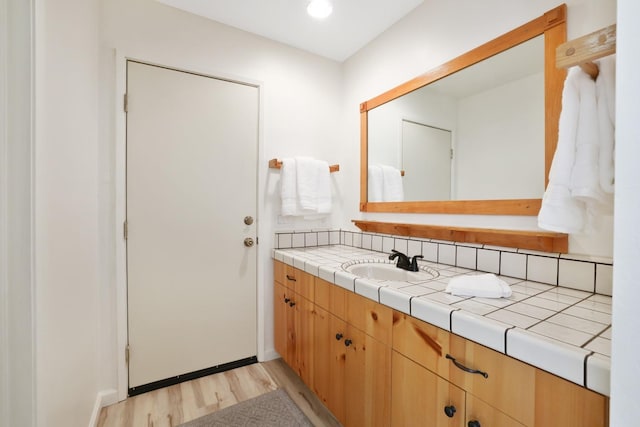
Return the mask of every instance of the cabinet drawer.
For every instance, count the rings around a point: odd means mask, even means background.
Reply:
[[[466,415],[465,426],[474,421],[478,422],[480,426],[520,427],[525,427],[525,425],[520,423],[502,412],[470,394],[467,394],[466,407]]]
[[[315,294],[314,296],[316,305],[330,312],[335,316],[345,321],[347,294],[347,290],[321,279],[316,277],[315,280]]]
[[[347,292],[347,322],[386,345],[391,345],[392,324],[393,310],[388,307],[354,293]]]
[[[287,280],[293,283],[293,287],[296,293],[297,293],[310,301],[314,302],[314,288],[315,276],[298,269],[291,268],[291,270],[287,270]]]
[[[501,410],[519,422],[529,426],[533,425],[534,417],[535,393],[535,368],[498,352],[455,335],[451,333],[449,354],[456,359],[457,363],[467,368],[487,373],[487,377],[477,373],[469,373],[458,367],[450,360],[448,377],[450,381],[490,405]]]
[[[450,368],[450,361],[445,358],[446,354],[449,353],[449,342],[451,334],[444,330],[400,312],[393,311],[393,326],[392,330],[393,338],[393,349],[406,356],[426,368],[446,378]]]

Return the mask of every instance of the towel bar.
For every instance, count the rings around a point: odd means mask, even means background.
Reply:
[[[273,159],[269,160],[269,167],[272,168],[280,169],[282,166],[282,162],[277,159]],[[329,169],[331,173],[336,172],[340,170],[340,166],[337,164],[333,165],[329,165]]]

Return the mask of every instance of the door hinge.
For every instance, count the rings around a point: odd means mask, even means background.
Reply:
[[[454,150],[452,149],[450,149],[450,159],[453,159],[454,157]]]
[[[128,238],[128,221],[125,220],[123,224],[123,234],[124,240],[127,240]]]
[[[129,364],[130,356],[130,347],[127,343],[127,346],[125,348],[125,360],[126,364]]]
[[[128,94],[125,93],[123,97],[123,108],[125,113],[129,112],[128,111]]]
[[[256,246],[259,242],[259,239],[260,238],[256,237]]]

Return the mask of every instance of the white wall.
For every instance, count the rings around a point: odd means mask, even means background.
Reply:
[[[87,426],[98,389],[98,219],[97,149],[98,145],[98,42],[99,0],[36,0],[35,44],[36,48],[35,141],[35,292],[37,353],[36,358],[37,425],[48,426]]]
[[[611,427],[623,427],[637,425],[638,396],[640,396],[640,364],[637,359],[640,349],[640,330],[638,326],[638,310],[637,305],[640,300],[640,288],[638,284],[640,251],[640,232],[638,226],[640,215],[640,173],[638,167],[640,156],[640,126],[638,122],[638,111],[640,107],[640,82],[637,77],[637,71],[640,66],[640,29],[637,24],[640,19],[640,3],[636,0],[618,0],[617,49],[616,153],[615,227],[613,299],[612,371],[611,382]]]
[[[32,1],[20,0],[0,0],[0,426],[35,426],[35,372],[34,359],[35,351],[33,331],[34,326],[32,258],[32,169],[31,165],[33,137],[31,117],[33,105]]]
[[[557,0],[546,0],[533,2],[525,0],[490,0],[479,2],[472,0],[425,0],[424,3],[344,63],[344,115],[347,121],[346,140],[343,163],[354,165],[354,170],[345,171],[343,176],[345,180],[344,197],[347,203],[345,211],[345,225],[351,219],[360,218],[406,222],[502,228],[537,229],[536,217],[477,216],[463,215],[429,215],[360,213],[358,209],[359,189],[359,177],[355,165],[359,163],[359,104],[412,78],[542,14],[560,4]],[[567,0],[568,10],[568,39],[574,38],[616,22],[616,0]],[[613,252],[612,233],[612,217],[606,217],[594,234],[588,236],[570,235],[569,248],[572,253],[611,257]]]

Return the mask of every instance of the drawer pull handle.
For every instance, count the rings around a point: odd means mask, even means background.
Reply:
[[[294,281],[295,283],[296,279],[294,276],[286,275],[286,278],[290,281]]]
[[[482,371],[469,368],[463,365],[459,362],[452,356],[448,354],[446,354],[446,358],[452,361],[453,362],[455,366],[464,371],[473,374],[479,374],[483,376],[484,378],[488,378],[488,373]]]
[[[455,406],[451,405],[447,406],[445,406],[444,411],[447,417],[452,418],[456,412],[456,410]]]

